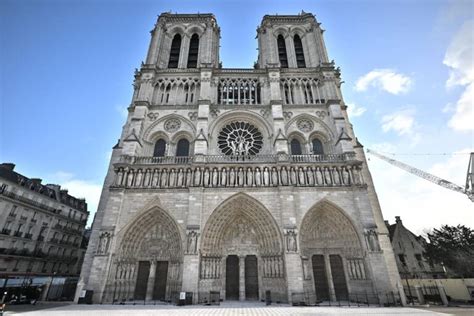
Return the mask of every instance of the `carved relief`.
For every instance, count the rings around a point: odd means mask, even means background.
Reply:
[[[181,126],[181,122],[180,120],[175,118],[170,118],[172,119],[168,119],[164,124],[164,127],[166,131],[171,132],[176,132]]]
[[[366,275],[365,268],[364,259],[360,258],[352,258],[347,260],[347,262],[349,278],[355,280],[361,280],[366,279]]]
[[[108,254],[109,248],[111,242],[112,234],[109,232],[101,232],[99,236],[99,240],[97,249],[96,254],[100,255],[104,255]]]
[[[193,121],[197,120],[198,114],[198,112],[188,112],[188,116],[191,121]]]
[[[326,111],[317,111],[315,112],[317,117],[321,119],[324,119],[326,115]]]
[[[147,118],[148,117],[150,121],[154,121],[158,118],[159,114],[156,112],[151,112],[147,114]]]
[[[286,229],[285,232],[285,237],[286,251],[290,253],[293,252],[297,252],[297,234],[296,229]]]
[[[187,231],[187,242],[186,253],[189,254],[197,254],[197,246],[199,234],[197,234],[199,233],[195,230],[192,229]]]
[[[366,229],[364,233],[365,238],[368,250],[372,252],[377,252],[381,251],[381,250],[378,238],[378,234],[376,230],[374,229]]]
[[[291,118],[293,115],[294,114],[290,111],[284,111],[283,113],[283,117],[287,120],[291,119]]]

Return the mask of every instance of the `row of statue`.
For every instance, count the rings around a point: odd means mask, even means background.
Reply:
[[[189,168],[139,168],[121,167],[117,168],[114,186],[118,187],[153,188],[207,187],[243,187],[294,186],[344,186],[359,185],[364,183],[360,165],[345,165],[341,166],[323,166],[289,167],[285,166],[273,167],[225,167],[203,168],[199,167]]]
[[[263,277],[268,278],[282,278],[284,277],[284,273],[283,258],[280,256],[269,256],[267,257],[262,257],[262,259]]]
[[[202,257],[201,260],[201,269],[200,278],[203,279],[219,279],[221,274],[221,269],[222,259],[219,257]]]
[[[364,259],[348,259],[348,270],[349,278],[355,280],[361,280],[366,279],[365,267],[364,263]]]

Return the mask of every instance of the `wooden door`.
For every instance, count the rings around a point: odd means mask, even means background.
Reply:
[[[329,294],[329,289],[326,271],[325,263],[323,255],[313,255],[312,258],[313,275],[314,279],[316,293],[316,297],[318,301],[325,301],[330,299]]]
[[[258,289],[258,274],[257,257],[254,255],[248,255],[245,259],[245,286],[246,300],[259,300]]]
[[[166,298],[167,273],[168,271],[168,261],[158,261],[156,265],[156,271],[154,287],[153,296],[153,300],[159,300],[164,301]]]
[[[340,255],[330,255],[330,262],[333,281],[336,298],[338,300],[348,300],[348,291],[344,271],[342,259]]]
[[[135,288],[134,299],[137,300],[145,300],[146,296],[148,279],[149,278],[150,266],[150,262],[148,261],[139,261],[137,276]]]
[[[226,260],[226,300],[239,300],[239,258],[235,255],[229,255]]]

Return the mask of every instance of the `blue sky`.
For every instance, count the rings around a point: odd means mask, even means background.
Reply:
[[[356,134],[365,147],[401,154],[474,152],[473,126],[474,70],[473,53],[474,5],[472,1],[375,1],[165,1],[119,0],[23,1],[1,0],[0,8],[0,161],[14,162],[19,172],[31,177],[41,177],[46,182],[55,182],[67,186],[74,195],[87,197],[91,211],[95,211],[111,148],[116,142],[125,119],[125,110],[131,101],[133,72],[145,57],[150,37],[149,33],[161,12],[169,11],[181,13],[214,12],[221,29],[221,59],[224,67],[250,68],[257,57],[256,28],[265,14],[297,14],[302,10],[314,13],[322,26],[329,55],[342,70],[344,98],[349,107]],[[386,219],[393,221],[395,215],[401,215],[407,225],[420,233],[425,229],[447,223],[451,224],[464,223],[474,227],[473,204],[460,194],[443,189],[407,174],[371,157],[370,165]],[[468,154],[450,155],[401,155],[396,158],[462,185],[465,181]]]

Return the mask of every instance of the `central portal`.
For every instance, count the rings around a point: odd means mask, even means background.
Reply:
[[[239,258],[235,255],[229,255],[226,260],[226,300],[239,300]]]

